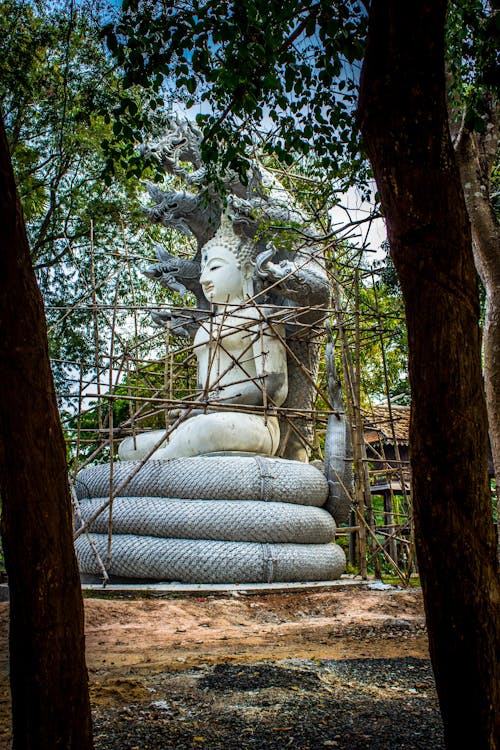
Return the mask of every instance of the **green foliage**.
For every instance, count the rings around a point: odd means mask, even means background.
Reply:
[[[204,134],[202,157],[215,171],[234,171],[245,180],[249,155],[264,135],[263,148],[275,154],[286,164],[292,164],[298,155],[314,156],[316,163],[327,177],[342,175],[346,183],[367,178],[367,169],[353,125],[360,62],[363,56],[367,17],[362,3],[355,0],[332,4],[323,0],[311,4],[293,0],[244,0],[239,3],[205,0],[184,3],[139,1],[123,3],[119,23],[108,25],[104,31],[108,47],[125,72],[124,87],[141,86],[150,91],[150,106],[160,107],[166,91],[185,102],[186,107],[198,107],[197,122]],[[115,123],[125,137],[137,137],[142,123],[132,117],[126,127]]]
[[[400,405],[408,405],[410,401],[410,389],[408,377],[408,344],[403,299],[393,264],[389,255],[370,270],[361,268],[359,249],[346,246],[337,248],[335,260],[327,259],[327,266],[334,277],[339,281],[342,292],[340,302],[342,314],[342,323],[350,350],[354,355],[357,345],[356,341],[358,328],[361,381],[360,386],[361,407],[369,409],[372,404],[385,402],[389,399]],[[354,275],[358,268],[359,287],[356,295]],[[339,373],[343,372],[340,360],[336,365]]]
[[[361,348],[362,382],[364,400],[374,403],[386,401],[388,398],[400,405],[410,404],[410,395],[407,366],[408,358],[408,343],[404,315],[402,295],[399,291],[393,292],[382,279],[375,276],[369,283],[362,286],[359,293],[360,314],[363,340]]]
[[[489,115],[492,99],[498,99],[499,90],[498,63],[498,42],[500,27],[500,16],[493,3],[481,0],[455,0],[449,4],[447,23],[447,63],[451,76],[450,97],[453,110],[461,117],[464,111],[464,124],[470,130],[483,133],[486,126],[485,115]]]
[[[53,264],[60,255],[68,252],[68,241],[88,235],[90,216],[97,224],[102,217],[116,221],[127,214],[128,221],[127,198],[137,195],[137,181],[127,180],[127,172],[134,163],[132,154],[116,164],[113,190],[103,191],[102,181],[106,166],[105,151],[113,142],[110,112],[120,107],[122,93],[121,79],[106,53],[99,35],[99,19],[92,17],[84,7],[73,3],[43,6],[41,10],[19,0],[4,0],[0,4],[0,50],[3,66],[0,95],[10,148],[29,232],[34,261],[39,265]],[[142,111],[143,104],[138,93],[134,92],[136,111]]]
[[[158,0],[124,0],[119,22],[107,24],[103,32],[109,49],[124,72],[124,88],[142,87],[147,90],[152,111],[162,107],[166,95],[197,111],[197,122],[204,134],[202,146],[203,159],[210,165],[212,181],[227,171],[235,171],[245,180],[249,156],[257,146],[275,154],[288,166],[299,157],[312,158],[316,170],[327,183],[340,176],[345,186],[356,182],[366,187],[369,169],[361,149],[355,114],[360,66],[363,57],[367,24],[367,3],[356,0],[333,3],[322,0],[307,4],[301,0],[242,0],[236,3],[219,0],[191,0],[181,3]],[[452,109],[465,104],[465,126],[478,131],[485,128],[485,113],[491,106],[491,97],[498,96],[498,15],[492,3],[481,0],[455,0],[449,4],[447,31],[447,64],[453,80]],[[144,123],[125,96],[113,127],[125,142],[139,138]]]
[[[144,230],[145,219],[140,207],[142,187],[137,178],[138,168],[131,144],[125,144],[123,158],[113,162],[114,175],[106,187],[104,180],[108,167],[108,151],[115,143],[110,112],[119,112],[123,97],[122,77],[106,51],[100,35],[101,19],[94,11],[95,4],[67,2],[34,4],[18,0],[0,0],[0,53],[2,57],[2,76],[0,82],[0,99],[36,272],[46,305],[50,351],[54,361],[54,371],[61,399],[68,398],[75,389],[68,385],[68,375],[75,377],[75,368],[82,363],[87,371],[95,370],[94,347],[97,338],[101,351],[108,351],[114,313],[109,309],[95,332],[91,308],[94,304],[112,307],[115,296],[123,304],[137,305],[152,297],[136,270],[129,270],[127,258],[137,257],[137,268],[141,258],[154,258],[153,243],[160,237],[156,228]],[[131,111],[144,114],[145,103],[140,89],[127,92]],[[159,132],[165,122],[162,114],[149,119],[149,132]],[[126,316],[122,313],[114,322],[118,331]]]

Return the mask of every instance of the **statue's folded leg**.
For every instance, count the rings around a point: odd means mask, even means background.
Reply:
[[[156,446],[161,446],[166,435],[166,430],[154,430],[148,432],[128,437],[121,442],[118,448],[118,455],[121,461],[139,461],[146,457]]]
[[[266,455],[274,455],[279,445],[279,430],[277,417],[265,417],[237,412],[218,412],[196,416],[180,424],[165,442],[160,442],[166,433],[160,430],[126,438],[119,446],[118,454],[121,460],[141,460],[149,454],[156,444],[161,443],[150,457],[157,460],[173,458],[181,456],[194,456],[207,453],[233,451],[256,453]]]

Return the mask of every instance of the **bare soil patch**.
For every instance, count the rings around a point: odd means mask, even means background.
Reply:
[[[85,601],[87,653],[97,750],[147,750],[177,748],[313,748],[322,747],[395,749],[400,748],[441,748],[442,736],[429,661],[421,592],[417,589],[376,591],[364,588],[346,590],[122,600],[89,598]],[[10,748],[7,637],[8,604],[0,605],[0,748]]]

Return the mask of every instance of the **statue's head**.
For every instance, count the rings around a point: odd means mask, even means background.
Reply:
[[[253,296],[253,275],[257,251],[253,241],[236,235],[229,220],[224,220],[213,238],[206,243],[202,249],[200,282],[205,296],[210,302],[217,304],[241,304]]]

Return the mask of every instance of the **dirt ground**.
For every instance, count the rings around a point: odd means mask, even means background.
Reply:
[[[331,660],[425,660],[429,660],[421,591],[417,589],[373,590],[365,586],[360,588],[246,595],[240,594],[123,599],[87,598],[85,602],[87,658],[93,707],[103,722],[103,713],[122,710],[131,705],[154,705],[154,680],[168,673],[173,680],[181,678],[181,674],[211,674],[222,665],[227,665],[278,664],[285,660],[295,660],[296,665]],[[0,749],[10,748],[8,672],[8,603],[0,603]],[[111,741],[103,741],[102,748],[114,747]],[[181,747],[194,747],[200,744],[194,741]],[[127,745],[122,738],[119,745],[132,748],[134,744]],[[143,742],[139,747],[157,747]],[[177,746],[165,744],[158,747]]]

